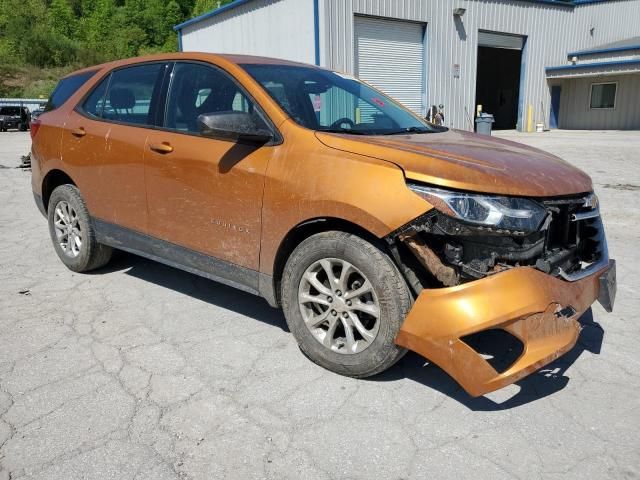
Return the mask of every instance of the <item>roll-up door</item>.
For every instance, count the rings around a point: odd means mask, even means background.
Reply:
[[[509,49],[522,50],[524,42],[524,37],[520,36],[500,33],[495,32],[479,31],[478,34],[478,46]]]
[[[422,114],[422,100],[425,93],[424,66],[424,25],[419,23],[385,19],[356,16],[354,22],[355,44],[355,72],[358,77],[378,88],[416,113]]]

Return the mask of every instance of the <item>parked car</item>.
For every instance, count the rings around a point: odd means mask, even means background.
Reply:
[[[31,113],[31,121],[33,121],[37,120],[40,115],[45,112],[45,105],[42,105],[32,112]]]
[[[48,113],[33,124],[32,181],[36,203],[49,222],[50,235],[59,258],[71,271],[84,272],[106,265],[115,247],[263,296],[273,307],[282,307],[288,326],[305,354],[318,365],[347,376],[366,377],[387,370],[410,348],[442,367],[472,395],[481,395],[520,379],[574,347],[580,330],[578,319],[597,298],[610,312],[616,291],[615,262],[609,259],[604,231],[591,179],[583,172],[548,153],[519,144],[431,125],[377,90],[351,76],[308,65],[260,57],[183,53],[130,59],[82,70],[61,80],[47,106]],[[482,339],[494,338],[488,345],[499,353],[487,357]],[[493,361],[511,355],[506,364]]]
[[[16,106],[0,106],[0,131],[6,131],[9,129],[17,129],[21,131],[29,130],[31,117],[28,108]]]

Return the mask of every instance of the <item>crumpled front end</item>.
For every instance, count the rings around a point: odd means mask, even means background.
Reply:
[[[578,319],[598,297],[600,289],[600,277],[613,266],[607,266],[603,270],[576,282],[568,282],[528,267],[515,268],[484,279],[449,288],[422,291],[402,326],[395,343],[422,355],[442,368],[450,375],[471,395],[479,396],[515,382],[554,360],[571,349],[576,343],[580,329]],[[474,334],[499,328],[516,338],[523,344],[522,354],[506,370],[499,372],[477,351],[463,340]]]
[[[461,223],[434,210],[387,238],[393,253],[417,298],[396,339],[397,344],[419,353],[445,370],[471,395],[479,396],[513,383],[558,358],[575,346],[580,331],[579,318],[597,299],[611,312],[615,294],[615,261],[609,259],[604,232],[597,208],[586,206],[579,200],[548,201],[549,217],[539,231],[526,235],[519,232],[494,232]],[[478,337],[491,335],[496,347],[510,346],[506,362],[497,362],[478,346]]]

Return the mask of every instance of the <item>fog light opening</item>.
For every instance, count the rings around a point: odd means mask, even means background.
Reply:
[[[474,350],[499,373],[503,373],[511,367],[524,352],[524,344],[516,337],[502,329],[491,329],[471,334],[461,338],[462,341]]]

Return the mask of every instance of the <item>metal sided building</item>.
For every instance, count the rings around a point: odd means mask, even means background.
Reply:
[[[539,122],[550,128],[585,129],[640,129],[640,0],[236,0],[229,4],[176,26],[181,50],[262,55],[315,64],[355,75],[379,88],[423,116],[431,105],[444,105],[445,123],[450,127],[472,130],[477,105],[495,116],[495,129],[533,130]]]

